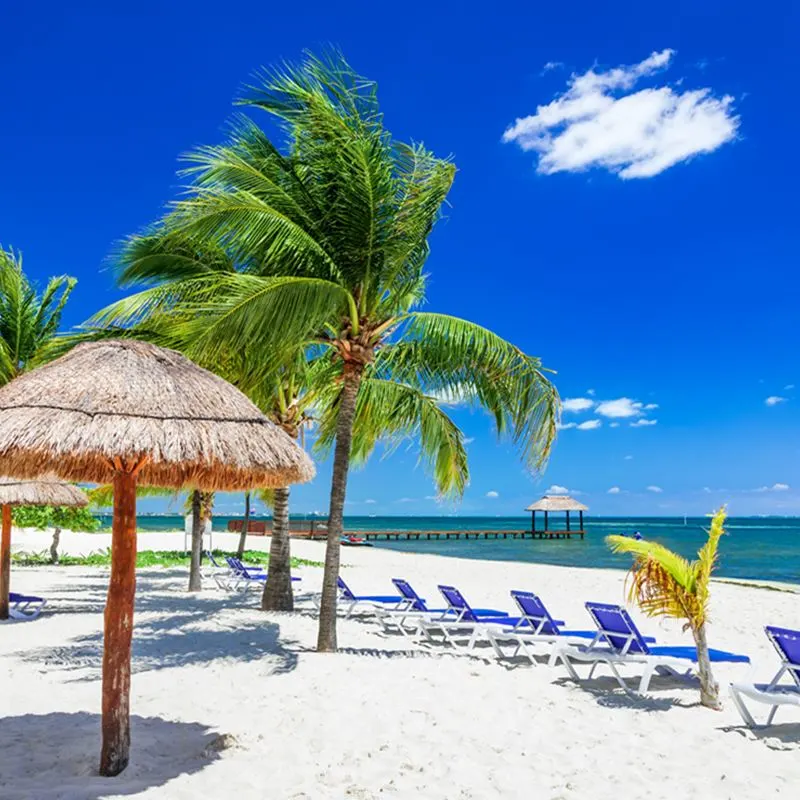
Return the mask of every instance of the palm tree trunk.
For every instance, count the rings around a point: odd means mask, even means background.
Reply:
[[[291,565],[289,519],[289,500],[290,490],[287,486],[274,489],[273,520],[268,575],[264,588],[261,606],[262,610],[285,611],[293,611],[293,596],[291,578]]]
[[[58,564],[59,562],[58,545],[59,547],[61,528],[56,526],[54,530],[50,548],[50,559],[52,564]]]
[[[336,629],[337,585],[340,563],[340,547],[343,530],[343,513],[349,467],[354,417],[363,368],[346,364],[337,426],[331,490],[326,551],[322,591],[317,648],[318,652],[335,652],[337,648]]]
[[[198,490],[194,490],[192,496],[192,528],[191,551],[190,571],[188,591],[192,592],[202,590],[200,569],[203,535],[204,520],[201,513],[201,492]]]
[[[720,710],[719,687],[713,676],[706,636],[705,625],[701,625],[698,629],[692,631],[696,644],[701,696],[701,704],[714,710]]]
[[[251,494],[248,490],[245,494],[245,506],[244,521],[237,550],[237,558],[241,560],[245,550],[247,533],[249,526],[250,514]]]

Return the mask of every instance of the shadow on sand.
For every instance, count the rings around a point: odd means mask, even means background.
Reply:
[[[177,776],[199,772],[217,756],[212,752],[203,752],[219,735],[203,724],[170,721],[155,717],[131,716],[131,762],[122,775],[106,779],[97,774],[99,760],[101,721],[98,714],[54,712],[42,715],[26,715],[0,718],[0,795],[5,800],[54,800],[58,798],[79,798],[85,800],[134,795],[154,787],[162,787]]]

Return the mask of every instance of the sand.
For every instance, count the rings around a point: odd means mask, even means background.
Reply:
[[[308,596],[320,587],[322,569],[304,567],[295,614],[263,614],[256,596],[227,596],[207,580],[200,595],[187,595],[185,570],[148,569],[139,571],[132,690],[132,762],[125,772],[113,780],[98,777],[102,616],[108,571],[88,568],[16,568],[12,576],[13,589],[48,597],[48,612],[35,622],[0,625],[0,797],[4,800],[50,800],[54,798],[268,798],[299,800],[410,798],[460,800],[493,798],[592,799],[796,797],[800,778],[800,711],[784,709],[773,728],[755,733],[746,730],[728,698],[718,714],[697,706],[697,686],[656,677],[648,699],[627,697],[606,674],[575,686],[562,668],[500,663],[483,651],[476,657],[449,654],[383,633],[377,624],[362,620],[340,620],[338,655],[313,653],[317,625]],[[457,584],[473,603],[512,610],[508,589],[533,589],[572,627],[589,627],[583,600],[621,601],[624,577],[620,572],[470,560],[353,547],[343,551],[343,574],[358,593],[388,593],[392,576],[406,577],[427,598],[436,598],[436,583]],[[800,628],[800,594],[719,583],[713,593],[712,645],[750,654],[754,666],[719,666],[719,683],[772,675],[778,662],[762,631],[765,623]],[[642,629],[665,643],[691,643],[676,627],[634,614]],[[108,545],[108,536],[63,534],[65,550],[85,552]],[[140,549],[176,549],[182,546],[182,534],[142,534]],[[15,533],[15,546],[40,550],[48,545],[45,535]],[[294,555],[322,560],[323,544],[295,541]],[[234,536],[220,535],[215,546],[234,547]],[[251,537],[254,546],[268,549],[269,539]]]

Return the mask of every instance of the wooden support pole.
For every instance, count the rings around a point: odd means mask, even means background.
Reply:
[[[570,530],[570,512],[568,509],[566,512],[566,531],[569,532]]]
[[[544,528],[545,532],[548,531],[549,527],[549,515],[547,510],[545,510],[544,513]]]
[[[532,513],[532,525],[531,529],[532,533],[535,533],[535,529],[536,511],[534,510],[530,513]]]
[[[102,675],[102,739],[100,775],[112,777],[120,773],[128,766],[130,747],[130,697],[131,645],[135,594],[136,540],[136,473],[118,470],[114,475],[114,514],[112,526],[111,571],[104,621],[104,641]]]
[[[581,509],[579,512],[580,517],[579,518],[580,530],[583,531],[584,529],[583,512]]]
[[[12,517],[11,505],[4,504],[2,508],[2,533],[0,537],[0,619],[4,620],[9,618],[10,571],[10,556]]]

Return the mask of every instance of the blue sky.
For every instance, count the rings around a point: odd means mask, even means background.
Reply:
[[[104,261],[115,241],[153,220],[178,189],[177,157],[192,146],[220,141],[236,92],[256,68],[334,43],[360,72],[378,81],[387,125],[398,138],[422,140],[439,155],[452,154],[459,169],[446,217],[431,240],[429,308],[458,314],[491,327],[555,369],[560,394],[585,410],[568,412],[551,463],[541,479],[528,476],[510,446],[498,445],[483,414],[452,409],[470,439],[472,482],[460,507],[440,506],[411,446],[351,476],[349,513],[398,514],[514,514],[551,485],[577,491],[596,514],[701,514],[726,500],[734,513],[800,513],[800,375],[797,316],[797,106],[786,92],[799,79],[795,43],[800,13],[792,3],[674,2],[668,8],[637,3],[510,4],[491,9],[441,2],[415,7],[305,2],[302,7],[241,0],[232,6],[184,0],[142,2],[18,3],[1,11],[4,43],[0,51],[0,241],[23,251],[27,271],[39,280],[66,272],[80,279],[65,321],[72,326],[119,296]],[[326,510],[329,469],[322,463],[317,481],[294,492],[297,511]],[[221,512],[240,502],[233,497],[220,499]]]

